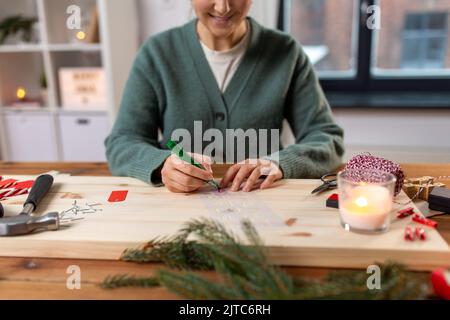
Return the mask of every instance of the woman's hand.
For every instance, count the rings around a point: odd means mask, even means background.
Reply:
[[[230,167],[225,174],[220,184],[221,188],[227,188],[231,182],[230,191],[238,191],[241,187],[241,186],[245,179],[246,181],[242,188],[243,192],[248,192],[259,186],[257,183],[260,178],[264,178],[264,181],[260,185],[260,189],[265,189],[270,187],[274,182],[283,178],[283,173],[276,163],[269,160],[248,159]]]
[[[172,192],[181,193],[187,193],[195,191],[205,185],[206,181],[212,180],[213,176],[211,166],[211,160],[209,157],[198,154],[190,153],[189,155],[199,163],[200,163],[204,166],[206,170],[203,170],[183,161],[173,154],[167,158],[161,170],[162,183]]]

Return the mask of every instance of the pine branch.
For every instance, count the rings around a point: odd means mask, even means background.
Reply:
[[[365,271],[355,271],[347,272],[339,271],[331,273],[328,277],[321,282],[305,282],[302,278],[294,280],[298,291],[296,297],[300,299],[392,299],[396,300],[403,299],[420,299],[426,297],[428,290],[426,277],[409,272],[402,265],[391,262],[386,264],[377,263],[381,269],[381,290],[369,290],[366,283],[368,275]]]
[[[228,296],[226,292],[228,289],[206,279],[192,272],[188,272],[181,274],[176,273],[166,270],[161,270],[158,274],[158,278],[162,286],[163,286],[182,297],[189,299],[196,299],[200,300],[211,299],[224,299]]]
[[[117,275],[110,277],[108,277],[102,282],[101,287],[107,289],[111,289],[125,287],[136,287],[147,288],[160,286],[160,282],[158,278],[154,277],[153,278],[129,276],[129,275],[124,274],[122,275]]]
[[[138,262],[151,262],[160,261],[179,271],[160,270],[154,278],[137,278],[125,275],[115,277],[105,280],[104,286],[110,288],[125,286],[145,287],[161,285],[185,298],[194,299],[357,299],[418,299],[426,296],[426,279],[409,272],[402,266],[394,263],[378,264],[382,271],[381,276],[382,290],[369,290],[366,283],[368,275],[365,271],[339,272],[332,273],[323,281],[291,277],[279,268],[269,263],[266,249],[256,230],[249,221],[243,221],[242,226],[247,245],[243,245],[241,240],[217,222],[203,219],[193,221],[185,225],[174,237],[154,239],[148,243],[141,249],[125,250],[122,260]],[[192,271],[212,269],[216,271],[219,281],[212,281]]]
[[[250,246],[244,246],[239,239],[230,233],[222,226],[213,221],[201,220],[195,220],[187,225],[175,238],[182,241],[172,242],[177,250],[177,261],[185,261],[186,257],[182,256],[180,243],[193,236],[202,242],[202,246],[195,242],[188,242],[196,247],[198,256],[208,257],[208,266],[212,266],[224,282],[223,285],[208,281],[190,272],[182,274],[165,271],[160,273],[158,277],[163,285],[189,298],[232,299],[253,299],[257,298],[274,299],[288,298],[293,292],[293,285],[291,279],[284,272],[268,263],[267,256],[261,240],[253,226],[248,222],[243,222],[243,229]],[[155,248],[155,241],[150,244],[151,251],[156,249],[160,255],[163,251],[165,256],[158,255],[163,260],[170,260],[167,255],[171,250],[162,250],[159,242]]]
[[[194,241],[187,241],[176,238],[172,240],[160,240],[156,239],[149,242],[146,245],[143,249],[128,249],[122,254],[121,259],[125,261],[142,263],[153,262],[162,262],[171,268],[179,269],[210,270],[214,267],[210,262],[209,258],[203,244],[200,244]]]

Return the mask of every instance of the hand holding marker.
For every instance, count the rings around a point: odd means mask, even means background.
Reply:
[[[199,168],[199,169],[206,170],[204,166],[197,162],[185,152],[181,146],[175,142],[171,140],[169,140],[166,145],[172,152],[174,154],[179,158],[184,161]],[[213,186],[219,191],[220,191],[220,187],[217,182],[216,183],[214,180],[205,181],[205,182]]]

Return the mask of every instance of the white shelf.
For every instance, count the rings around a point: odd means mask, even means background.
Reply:
[[[99,113],[103,113],[107,114],[109,110],[104,108],[105,107],[99,107],[95,108],[95,107],[87,109],[81,109],[66,107],[67,108],[57,107],[59,108],[55,108],[55,109],[57,113],[91,113],[95,114]]]
[[[10,45],[0,45],[0,53],[10,53],[31,52],[54,51],[102,51],[102,45],[97,43],[93,44],[75,43],[73,44],[51,44],[47,45],[37,44],[32,44]]]
[[[47,106],[38,107],[26,106],[0,106],[0,110],[4,112],[29,112],[27,111],[36,112],[44,111],[48,112],[51,108]]]
[[[109,109],[101,108],[77,109],[73,108],[73,109],[68,108],[56,107],[45,106],[41,107],[37,107],[15,106],[0,106],[0,113],[11,113],[34,112],[48,112],[56,114],[75,114],[104,115],[108,115]]]
[[[79,43],[81,44],[49,44],[48,47],[49,51],[60,52],[81,51],[85,52],[94,51],[101,51],[102,49],[102,45],[100,44],[85,44]]]
[[[0,53],[11,53],[30,52],[39,52],[43,50],[43,46],[39,44],[22,44],[20,45],[0,45]]]

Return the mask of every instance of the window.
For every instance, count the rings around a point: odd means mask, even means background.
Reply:
[[[447,32],[447,13],[415,13],[406,15],[404,31],[402,36],[403,40],[401,66],[402,69],[408,69],[412,68],[423,69],[441,69],[445,67]]]
[[[448,39],[449,35],[448,18],[450,10],[450,0],[421,1],[421,4],[415,3],[412,7],[405,4],[398,6],[394,10],[390,8],[389,3],[382,0],[380,3],[382,23],[382,29],[375,34],[375,52],[376,62],[372,69],[373,75],[386,76],[422,76],[426,75],[435,76],[450,74],[450,50],[448,50]]]
[[[326,77],[351,77],[355,75],[356,71],[356,40],[358,30],[354,20],[355,13],[359,4],[359,0],[298,0],[296,1],[289,1],[289,5],[286,8],[286,12],[289,16],[286,27],[291,33],[302,45],[306,53],[321,76]]]
[[[279,25],[294,36],[299,41],[314,64],[323,87],[333,106],[426,107],[450,107],[450,32],[449,28],[450,0],[281,0],[282,12]],[[377,5],[381,23],[379,30],[368,27],[367,21],[374,13],[367,8]]]

